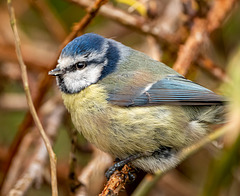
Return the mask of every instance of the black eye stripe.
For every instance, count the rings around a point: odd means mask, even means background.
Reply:
[[[73,72],[79,69],[82,69],[86,67],[87,66],[86,62],[80,62],[76,63],[70,66],[63,69],[64,73],[71,72]],[[78,68],[77,65],[77,64],[82,65],[84,66]]]
[[[77,70],[83,69],[84,68],[89,65],[92,64],[100,64],[104,62],[104,60],[90,60],[92,61],[84,62],[78,62],[74,64],[73,64],[70,66],[63,69],[64,74],[65,73],[69,72],[73,72]],[[76,64],[79,64],[77,63],[83,64],[81,65],[85,64],[85,67],[83,66],[84,67],[79,67],[79,69],[77,68]]]
[[[64,72],[66,73],[69,72],[73,72],[77,70],[76,66],[74,65],[76,64],[72,65],[68,67],[64,68]]]

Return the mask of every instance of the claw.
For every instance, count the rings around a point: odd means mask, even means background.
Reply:
[[[119,161],[117,162],[112,166],[111,166],[105,174],[106,177],[109,181],[109,179],[113,173],[117,170],[119,170],[120,171],[123,167],[125,164],[131,163],[130,162],[142,157],[145,157],[150,155],[153,153],[146,152],[144,153],[140,153],[133,155],[130,156],[120,161],[119,157],[118,159],[117,157],[115,161]]]

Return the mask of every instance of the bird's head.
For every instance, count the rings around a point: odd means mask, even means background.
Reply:
[[[124,55],[121,54],[123,50],[121,48],[126,47],[119,43],[110,39],[107,39],[99,35],[91,33],[88,33],[76,38],[64,47],[59,58],[57,67],[49,72],[49,76],[50,75],[56,76],[58,85],[61,91],[65,93],[71,94],[80,92],[81,90],[103,78],[116,70],[117,65]]]

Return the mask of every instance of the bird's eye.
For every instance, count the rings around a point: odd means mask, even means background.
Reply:
[[[75,65],[77,69],[81,69],[85,68],[87,64],[85,63],[87,62],[79,62],[75,64]]]

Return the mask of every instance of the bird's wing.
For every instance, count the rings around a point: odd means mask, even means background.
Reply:
[[[222,104],[223,98],[209,90],[191,81],[184,78],[184,77],[177,75],[170,75],[152,84],[149,84],[147,87],[145,86],[138,90],[138,93],[133,93],[129,91],[125,91],[117,92],[110,94],[108,100],[111,104],[128,107],[129,106],[134,106],[169,105],[213,105]]]

